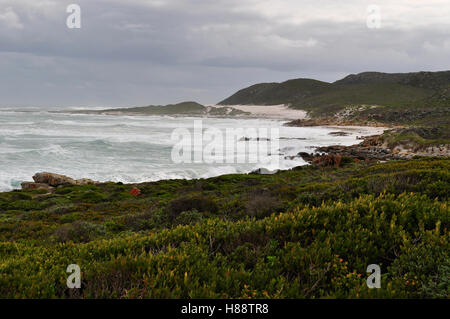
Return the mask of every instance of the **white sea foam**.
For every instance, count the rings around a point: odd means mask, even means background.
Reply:
[[[249,172],[259,167],[254,164],[201,164],[177,165],[171,161],[171,151],[174,143],[171,139],[171,132],[177,128],[191,129],[198,118],[183,118],[135,116],[83,115],[52,113],[34,110],[30,112],[7,112],[1,111],[0,118],[0,191],[4,191],[19,188],[22,181],[29,181],[37,171],[48,171],[68,175],[75,178],[90,178],[95,180],[133,183],[166,179],[182,179],[205,178],[226,174]],[[314,127],[308,128],[284,127],[281,120],[265,119],[247,119],[229,118],[215,119],[203,119],[203,125],[205,129],[213,127],[222,130],[229,128],[279,128],[280,136],[280,155],[272,155],[280,158],[279,167],[266,167],[270,169],[286,169],[305,164],[301,157],[291,161],[284,158],[302,151],[311,152],[314,147],[334,144],[349,145],[357,143],[356,136],[370,135],[380,133],[383,129]],[[332,136],[328,134],[336,130],[350,132],[349,136]]]

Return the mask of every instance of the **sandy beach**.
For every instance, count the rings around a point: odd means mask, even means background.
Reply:
[[[225,105],[227,106],[219,105],[209,105],[212,107],[221,108],[225,107],[229,107],[250,113],[252,117],[268,119],[284,119],[288,120],[303,119],[307,118],[307,112],[302,110],[292,109],[286,105],[282,104],[283,105]]]

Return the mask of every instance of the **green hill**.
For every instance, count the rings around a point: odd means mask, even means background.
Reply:
[[[173,115],[202,114],[206,112],[207,108],[204,106],[196,102],[182,102],[182,103],[166,105],[153,105],[141,107],[124,108],[120,108],[97,110],[81,110],[72,112],[72,113],[95,114],[116,114],[121,113],[137,115]]]
[[[131,113],[150,114],[158,115],[173,114],[190,114],[194,113],[201,114],[206,111],[206,107],[196,102],[190,102],[184,102],[176,104],[172,104],[163,106],[150,106],[130,108],[116,109],[110,111],[115,111]]]
[[[99,110],[81,110],[73,111],[70,113],[79,114],[92,114],[121,115],[134,115],[157,116],[206,116],[219,117],[241,115],[249,114],[234,108],[228,107],[218,108],[205,106],[195,102],[181,102],[183,103],[164,105],[155,105],[140,107],[107,109]]]
[[[293,104],[297,103],[297,102],[326,92],[332,85],[328,83],[309,79],[297,79],[295,80],[291,80],[281,83],[267,83],[257,84],[245,89],[239,91],[235,94],[227,99],[219,103],[221,105],[236,105],[240,104],[259,105]]]
[[[218,104],[225,105],[245,104],[266,105],[287,104],[294,108],[307,110],[312,117],[323,116],[330,116],[349,107],[377,106],[369,109],[383,108],[383,113],[390,113],[393,109],[406,108],[419,111],[426,109],[447,108],[450,104],[450,70],[441,72],[390,73],[368,72],[348,76],[334,83],[330,83],[309,79],[301,79],[291,80],[281,83],[268,83],[258,84],[239,91]],[[374,114],[378,111],[369,111],[365,113]]]

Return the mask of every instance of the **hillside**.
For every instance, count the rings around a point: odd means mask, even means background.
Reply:
[[[133,113],[147,115],[155,115],[178,114],[182,115],[185,114],[202,114],[206,111],[206,107],[196,102],[182,102],[182,103],[166,105],[164,106],[151,106],[128,108],[112,109],[102,110],[103,113],[117,112],[126,113]]]
[[[363,115],[367,117],[374,115],[379,121],[388,123],[405,122],[411,122],[425,118],[448,116],[450,107],[450,70],[441,72],[390,73],[368,72],[348,76],[333,83],[324,82],[308,79],[301,79],[291,80],[281,83],[272,83],[258,84],[239,91],[230,97],[220,102],[220,105],[254,104],[261,105],[287,104],[294,108],[303,109],[310,112],[311,117],[332,116],[349,108],[356,108],[360,111],[364,111]],[[414,115],[401,114],[408,109]]]
[[[310,97],[322,94],[331,88],[331,84],[310,79],[298,79],[294,80],[290,80],[283,83],[269,83],[257,84],[245,89],[238,91],[236,94],[217,104],[221,105],[240,105],[238,104],[260,105],[294,104],[299,101],[310,98]]]
[[[94,114],[117,115],[119,114],[124,115],[142,115],[165,116],[163,115],[172,116],[218,116],[243,115],[247,113],[233,108],[213,108],[202,105],[196,102],[190,102],[184,102],[176,104],[164,105],[166,106],[159,105],[155,105],[140,107],[120,108],[97,110],[81,110],[73,111],[70,113],[79,114]]]
[[[353,298],[449,298],[449,229],[450,160],[434,158],[371,164],[345,159],[336,167],[307,166],[271,175],[231,175],[202,180],[170,180],[136,185],[108,184],[58,187],[52,194],[42,190],[0,193],[0,298]],[[82,273],[82,289],[69,290],[66,285],[66,266],[75,263],[81,266]],[[368,289],[366,285],[366,266],[375,263],[382,267],[382,289]],[[141,190],[141,196],[133,196],[129,191],[136,186]]]

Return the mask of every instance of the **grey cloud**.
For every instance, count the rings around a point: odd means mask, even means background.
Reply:
[[[129,0],[78,0],[82,10],[82,27],[79,31],[66,29],[66,6],[75,0],[63,1],[0,0],[0,33],[0,104],[105,105],[137,105],[194,100],[205,103],[217,102],[237,89],[257,82],[280,81],[297,77],[310,77],[331,81],[350,73],[372,70],[391,72],[448,69],[448,58],[450,54],[449,27],[441,22],[414,23],[407,26],[390,22],[377,31],[366,28],[364,17],[356,15],[343,19],[342,13],[326,12],[327,20],[320,13],[319,7],[324,4],[332,6],[335,2],[330,0],[301,2],[270,0],[184,0]],[[305,11],[301,22],[293,22],[287,17],[292,5],[292,11],[301,9],[303,2]],[[355,10],[356,1],[340,2],[340,7],[348,6],[349,12],[364,12],[364,4]],[[278,6],[273,15],[266,7],[272,2]],[[428,5],[427,10],[431,16],[443,8],[436,7],[434,12]]]

